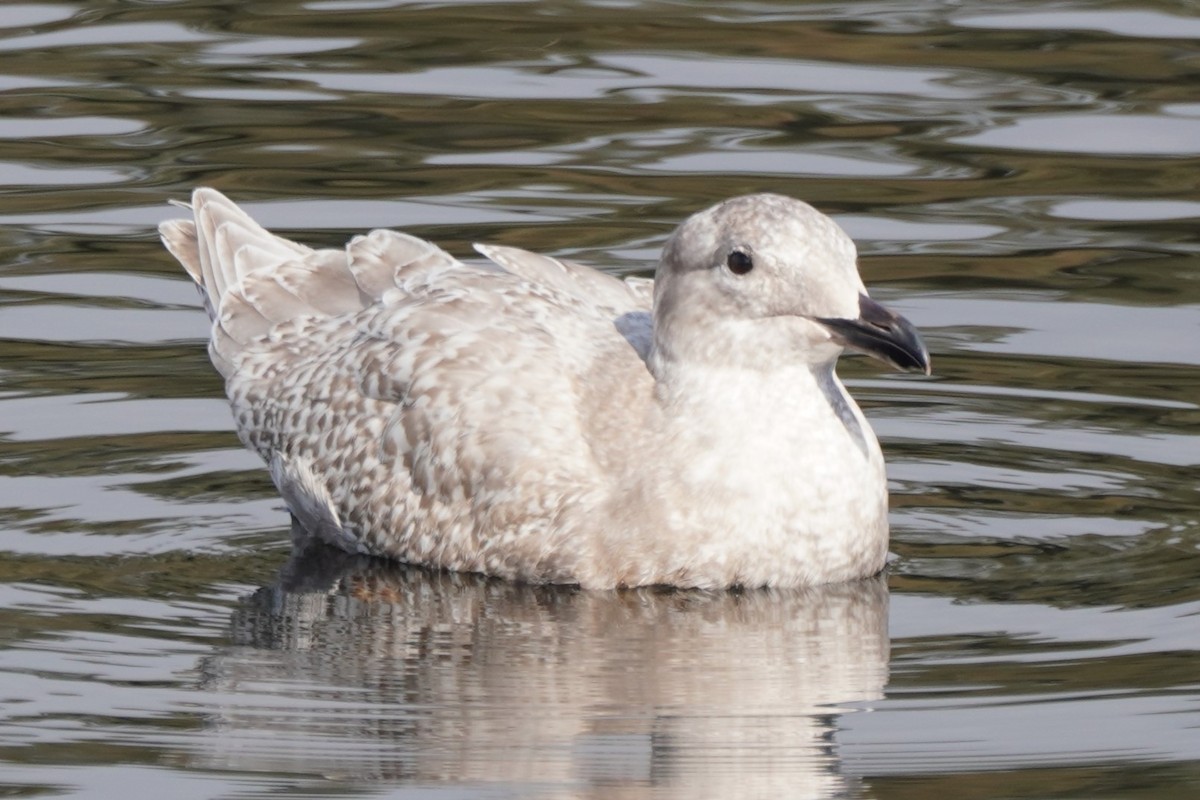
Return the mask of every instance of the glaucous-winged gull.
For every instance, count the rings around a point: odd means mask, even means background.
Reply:
[[[833,370],[844,347],[862,350],[902,369],[929,371],[929,356],[911,324],[868,298],[858,273],[854,243],[834,222],[803,202],[770,193],[737,197],[691,216],[666,242],[654,280],[621,280],[583,266],[509,247],[478,245],[492,265],[463,263],[428,242],[386,229],[353,238],[344,250],[314,250],[273,235],[214,189],[200,188],[192,197],[193,220],[162,223],[162,239],[199,286],[213,324],[209,353],[225,380],[240,439],[263,457],[299,528],[350,551],[527,581],[577,583],[589,589],[661,584],[689,587],[784,586],[837,582],[875,574],[885,563],[888,538],[886,477],[877,438]]]

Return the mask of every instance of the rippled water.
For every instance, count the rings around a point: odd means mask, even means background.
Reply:
[[[1199,17],[1188,2],[778,2],[116,2],[3,4],[0,17],[0,794],[30,795],[539,797],[1192,798],[1200,785],[1200,189]],[[195,184],[219,186],[264,220],[312,244],[331,245],[368,226],[402,227],[465,255],[478,239],[552,252],[618,272],[646,272],[675,222],[721,197],[759,189],[795,194],[831,213],[859,240],[867,285],[922,327],[934,356],[934,379],[900,377],[853,357],[841,369],[885,444],[893,486],[893,563],[886,580],[801,592],[611,594],[516,586],[317,553],[289,559],[287,517],[259,462],[240,448],[204,345],[206,322],[193,289],[152,232]]]

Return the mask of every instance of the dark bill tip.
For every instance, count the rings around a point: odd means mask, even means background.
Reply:
[[[815,320],[827,328],[838,343],[876,358],[901,370],[922,372],[927,375],[931,373],[930,357],[915,327],[906,319],[864,295],[859,295],[859,313],[858,319],[828,318],[819,318]]]

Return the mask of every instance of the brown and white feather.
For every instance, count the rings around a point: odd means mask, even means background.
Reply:
[[[213,323],[209,354],[224,377],[240,440],[263,457],[281,494],[304,530],[346,549],[441,567],[533,581],[576,582],[595,587],[657,583],[708,586],[821,582],[868,574],[881,566],[886,547],[886,496],[877,444],[853,430],[863,446],[826,456],[830,476],[794,461],[793,451],[816,447],[845,448],[852,438],[820,392],[841,391],[830,366],[766,373],[706,365],[669,380],[654,373],[653,281],[624,281],[580,265],[508,247],[481,244],[476,248],[497,266],[464,263],[424,240],[383,229],[353,238],[344,250],[314,250],[271,234],[215,189],[197,189],[191,201],[193,220],[164,222],[161,238],[200,288]],[[772,427],[789,415],[812,416],[806,428],[779,432]],[[699,403],[676,399],[709,378],[717,382]],[[858,527],[830,544],[814,527]],[[869,475],[860,488],[837,477],[852,468]],[[795,487],[788,478],[812,472],[811,485]]]

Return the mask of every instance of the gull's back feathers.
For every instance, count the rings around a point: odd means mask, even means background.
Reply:
[[[669,241],[655,281],[618,279],[582,265],[509,247],[476,245],[491,264],[464,263],[422,239],[382,229],[354,238],[342,249],[312,249],[272,234],[216,190],[201,188],[191,198],[192,219],[162,223],[162,241],[197,283],[212,324],[210,358],[224,377],[240,439],[263,457],[291,513],[308,533],[352,551],[530,581],[572,582],[595,588],[663,583],[683,586],[796,585],[851,579],[879,571],[887,551],[886,484],[876,438],[832,371],[839,349],[822,323],[856,310],[861,289],[851,243],[829,219],[801,202],[768,194],[735,199],[691,217]],[[723,268],[729,247],[754,257],[755,270],[748,278]]]

